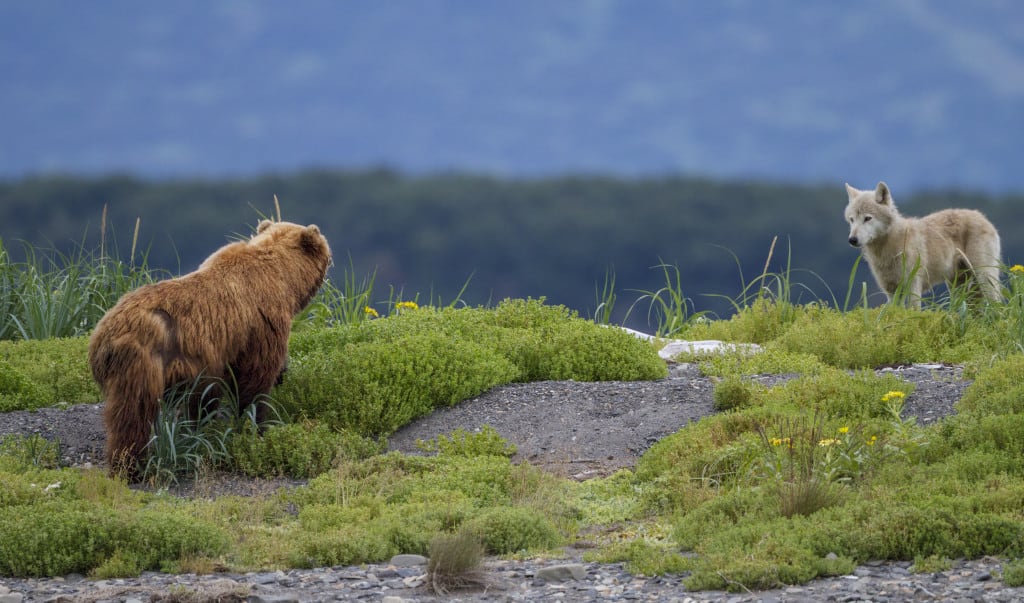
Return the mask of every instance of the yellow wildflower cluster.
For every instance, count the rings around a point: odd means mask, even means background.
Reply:
[[[832,438],[823,439],[818,442],[818,445],[823,447],[835,445],[841,443],[840,439]]]
[[[364,307],[364,312],[368,318],[379,318],[379,313],[375,309],[369,306]]]
[[[883,395],[881,399],[883,402],[896,401],[902,401],[905,397],[905,393],[901,391],[891,391]]]
[[[1024,275],[1024,265],[1017,264],[1012,266],[1009,270],[1009,272],[1015,274],[1020,275]]]
[[[773,446],[779,446],[784,444],[790,446],[792,442],[790,437],[786,437],[784,438],[770,438],[769,443]]]
[[[401,301],[395,304],[396,310],[401,310],[406,309],[413,310],[418,308],[418,304],[414,301]]]

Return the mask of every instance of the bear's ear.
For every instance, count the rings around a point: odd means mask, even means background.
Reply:
[[[303,250],[308,253],[312,253],[315,252],[321,248],[321,240],[322,236],[317,225],[313,224],[306,227],[303,231],[300,237],[300,245]]]
[[[877,203],[884,205],[892,204],[891,192],[885,182],[879,182],[875,191],[875,199]]]
[[[257,229],[257,234],[262,233],[274,223],[270,220],[264,219],[259,222]]]

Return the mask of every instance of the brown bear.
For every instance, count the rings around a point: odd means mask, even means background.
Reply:
[[[262,220],[251,239],[227,244],[214,253],[190,274],[141,287],[123,296],[98,323],[89,341],[89,364],[106,400],[104,417],[107,434],[106,458],[112,472],[133,479],[159,409],[159,401],[170,386],[206,377],[237,383],[239,409],[243,409],[275,385],[286,366],[288,341],[293,317],[309,303],[324,281],[332,259],[328,243],[317,226]]]

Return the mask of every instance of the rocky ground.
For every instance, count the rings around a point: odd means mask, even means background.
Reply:
[[[44,580],[0,580],[0,603],[35,601],[157,600],[175,586],[201,590],[213,583],[228,590],[206,600],[301,601],[353,600],[430,601],[620,601],[886,601],[919,600],[996,601],[1024,600],[1024,589],[1009,589],[997,581],[1000,560],[990,559],[957,562],[948,571],[925,574],[909,573],[907,563],[879,563],[859,568],[855,575],[815,581],[802,587],[743,594],[687,593],[677,577],[647,579],[628,575],[619,565],[582,564],[578,554],[571,551],[568,560],[488,561],[488,569],[495,581],[488,590],[437,598],[422,588],[422,566],[400,567],[393,564],[208,577],[149,574],[134,580],[93,582],[74,576]],[[415,443],[461,428],[470,432],[488,424],[519,449],[516,457],[578,480],[629,467],[658,439],[712,413],[713,382],[688,365],[674,364],[667,379],[648,382],[545,382],[505,385],[414,422],[390,437],[390,448],[419,454]],[[31,412],[0,413],[0,435],[37,433],[60,441],[62,461],[69,465],[102,464],[103,428],[99,403]],[[950,415],[967,385],[958,367],[942,365],[884,368],[917,385],[905,402],[904,414],[926,424]],[[223,476],[181,488],[182,495],[253,494],[273,490],[280,482]],[[754,377],[768,384],[789,376],[774,375]],[[554,564],[565,579],[544,572]]]

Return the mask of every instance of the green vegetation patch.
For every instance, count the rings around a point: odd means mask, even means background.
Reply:
[[[507,382],[554,379],[597,380],[630,380],[663,378],[668,372],[653,346],[619,329],[603,327],[582,319],[562,306],[546,306],[542,300],[506,300],[493,309],[420,307],[377,320],[366,321],[355,326],[297,332],[291,341],[291,362],[286,382],[274,390],[274,397],[291,415],[312,417],[337,429],[349,429],[365,435],[385,435],[438,407],[449,406]]]
[[[87,355],[88,337],[75,337],[59,339],[0,341],[0,411],[17,410],[95,402],[101,397],[88,366]]]
[[[308,487],[288,494],[289,500],[298,507],[302,530],[291,558],[313,566],[380,561],[398,552],[426,554],[432,540],[438,535],[469,529],[492,553],[546,550],[564,541],[558,525],[570,511],[556,501],[563,500],[563,483],[539,478],[540,471],[527,465],[512,465],[505,456],[461,456],[411,457],[393,453],[356,462],[349,462],[311,481]]]

